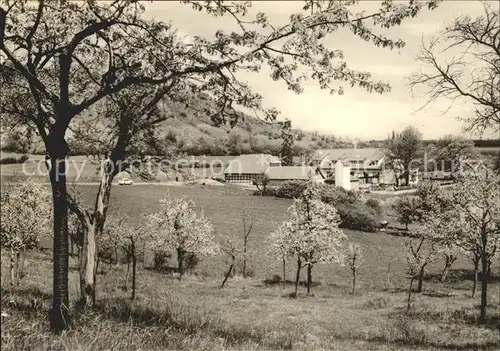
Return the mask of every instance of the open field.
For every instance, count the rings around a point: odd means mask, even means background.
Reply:
[[[75,313],[75,329],[58,336],[49,335],[45,320],[51,294],[51,262],[48,253],[31,253],[26,262],[25,277],[15,293],[8,292],[8,255],[2,255],[2,310],[10,315],[2,318],[2,348],[9,349],[208,349],[292,349],[307,350],[334,349],[342,350],[459,349],[495,349],[499,344],[499,265],[492,267],[496,277],[490,285],[489,328],[477,328],[474,323],[478,314],[479,294],[473,300],[470,296],[472,274],[470,264],[462,258],[453,267],[447,282],[440,283],[438,277],[442,262],[438,261],[430,266],[423,294],[414,294],[414,310],[409,316],[404,313],[407,295],[403,238],[383,233],[365,233],[346,230],[349,240],[358,242],[364,251],[365,261],[359,270],[357,295],[350,295],[351,277],[347,268],[336,265],[315,265],[313,272],[313,296],[305,296],[304,286],[298,299],[289,298],[294,286],[272,283],[273,275],[281,275],[281,263],[266,255],[265,238],[283,219],[290,200],[251,196],[240,189],[229,187],[169,187],[153,185],[131,187],[113,187],[110,215],[125,214],[138,221],[142,213],[156,210],[158,200],[167,191],[173,196],[185,196],[194,200],[213,223],[217,235],[238,237],[241,229],[241,214],[244,210],[255,213],[257,219],[250,243],[250,270],[254,273],[252,278],[231,278],[225,290],[218,289],[227,266],[224,258],[202,258],[196,269],[180,281],[169,275],[154,272],[139,264],[138,294],[133,304],[128,299],[130,292],[122,291],[126,267],[102,265],[98,279],[98,294],[99,308],[96,312]],[[92,205],[97,186],[78,186],[85,201]],[[78,294],[77,270],[70,271],[70,289],[73,300]],[[287,280],[294,274],[294,261],[287,263]],[[43,302],[32,309],[33,297]],[[77,263],[71,259],[74,268]]]

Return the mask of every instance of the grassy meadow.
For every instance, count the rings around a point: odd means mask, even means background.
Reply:
[[[263,350],[276,349],[317,350],[333,349],[340,350],[442,350],[496,349],[499,345],[499,265],[493,266],[494,278],[489,286],[489,326],[479,329],[474,322],[479,312],[479,292],[471,299],[472,273],[471,264],[463,258],[455,263],[446,282],[439,281],[442,263],[439,259],[429,267],[423,294],[413,294],[414,304],[410,314],[405,313],[408,285],[403,238],[386,232],[368,233],[345,230],[349,240],[359,242],[364,253],[364,261],[358,273],[357,294],[351,295],[351,274],[347,267],[336,265],[316,265],[313,270],[312,295],[305,295],[305,287],[300,287],[298,299],[289,298],[294,284],[277,282],[274,276],[281,275],[281,263],[266,254],[266,237],[283,219],[290,200],[255,196],[235,187],[138,185],[112,188],[110,215],[126,215],[139,222],[142,213],[156,211],[159,199],[167,192],[173,196],[185,196],[195,201],[198,207],[211,219],[217,236],[241,237],[241,220],[243,211],[255,214],[256,220],[250,241],[249,266],[253,276],[245,279],[239,276],[231,277],[224,289],[219,288],[228,265],[225,257],[201,258],[197,267],[180,281],[171,275],[152,271],[148,262],[139,264],[136,301],[130,302],[130,291],[124,291],[126,266],[100,265],[97,288],[98,307],[96,311],[73,311],[74,328],[60,335],[50,335],[46,319],[51,299],[51,279],[52,271],[50,251],[30,253],[25,262],[25,275],[18,288],[13,291],[9,287],[8,254],[2,254],[2,312],[9,316],[2,316],[2,350],[85,350],[102,349],[125,350],[198,349],[211,350],[234,349]],[[71,258],[70,295],[73,300],[78,297],[78,276],[75,258]],[[97,186],[77,186],[85,201],[92,205]],[[293,280],[294,261],[287,262],[287,279]],[[393,216],[388,212],[389,225],[395,225]]]

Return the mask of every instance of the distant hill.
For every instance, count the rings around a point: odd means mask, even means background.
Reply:
[[[187,105],[176,103],[169,105],[167,113],[175,117],[163,122],[160,127],[164,138],[169,142],[175,142],[179,148],[189,154],[198,155],[232,155],[250,153],[263,153],[278,154],[282,143],[280,126],[246,114],[238,113],[240,119],[234,127],[227,125],[215,126],[209,116],[198,113],[206,107],[214,103],[207,98],[202,98]],[[296,136],[295,145],[297,154],[319,148],[344,148],[353,146],[352,142],[333,136],[295,129]]]
[[[215,126],[208,115],[202,112],[208,107],[215,108],[215,103],[204,95],[185,104],[176,102],[162,105],[163,113],[173,117],[161,123],[159,127],[161,142],[171,145],[175,145],[179,150],[191,155],[236,155],[250,153],[266,153],[278,155],[281,147],[281,132],[279,124],[266,122],[256,117],[237,112],[240,117],[237,124],[233,127],[226,125]],[[351,141],[330,135],[322,135],[318,133],[303,131],[296,128],[295,153],[299,155],[318,148],[339,148],[354,147]],[[36,154],[44,152],[42,144],[38,141],[31,143],[24,141],[22,136],[15,133],[8,135],[2,132],[2,150],[7,151]],[[72,145],[72,154],[81,154],[77,146]],[[369,142],[367,146],[375,147],[381,143],[375,141],[375,145]]]

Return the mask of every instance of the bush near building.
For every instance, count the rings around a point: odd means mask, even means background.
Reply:
[[[376,206],[372,203],[364,203],[356,192],[346,190],[339,187],[335,187],[325,184],[320,184],[319,195],[322,201],[336,207],[341,219],[340,227],[345,228],[370,232],[374,232],[378,228],[379,218],[381,214],[380,204]],[[258,190],[253,195],[268,196],[273,196],[279,198],[287,198],[292,199],[299,198],[306,187],[306,182],[302,181],[287,181],[276,187],[270,187],[264,190],[266,191]]]

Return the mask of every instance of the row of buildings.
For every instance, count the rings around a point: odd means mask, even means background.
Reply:
[[[306,180],[310,178],[316,181],[320,181],[340,186],[348,190],[355,190],[371,184],[386,184],[391,185],[395,183],[394,172],[384,167],[385,159],[383,150],[372,148],[354,148],[350,149],[321,149],[316,151],[312,158],[305,163],[295,160],[302,166],[282,166],[279,158],[266,154],[251,154],[228,158],[223,162],[224,172],[224,180],[229,183],[243,183],[250,184],[261,181],[266,176],[269,185],[276,185],[282,182],[292,180]],[[410,178],[410,183],[416,183],[419,179],[419,172],[413,172]]]

